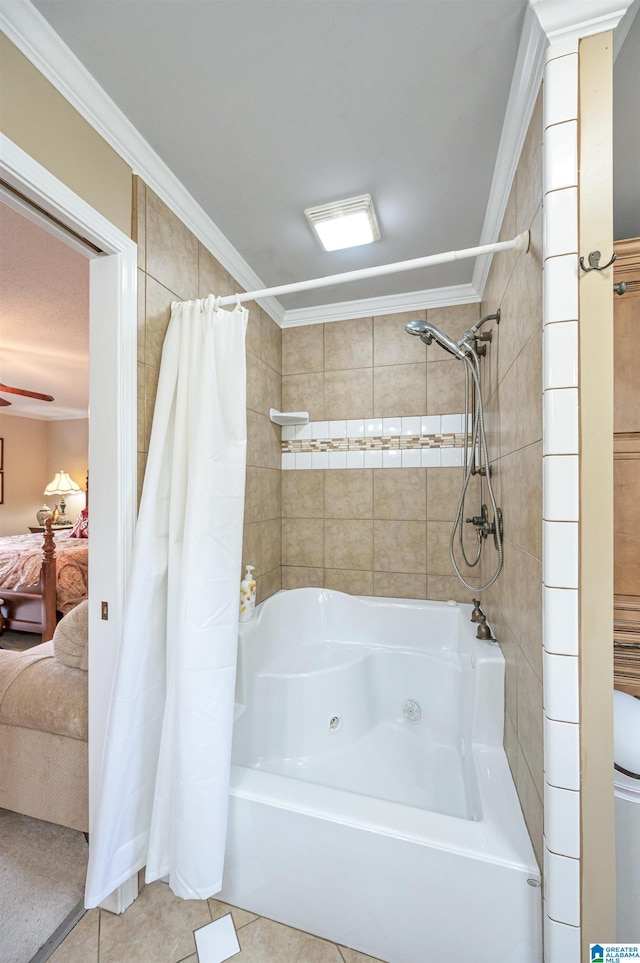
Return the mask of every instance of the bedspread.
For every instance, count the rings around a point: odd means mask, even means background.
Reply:
[[[88,596],[88,544],[86,539],[69,539],[69,532],[60,532],[55,535],[57,600],[56,607],[64,615]],[[37,534],[0,537],[0,588],[14,589],[21,585],[32,585],[39,580],[42,560],[43,534]]]

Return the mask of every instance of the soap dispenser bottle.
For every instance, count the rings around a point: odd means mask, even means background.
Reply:
[[[240,602],[239,621],[243,622],[251,620],[254,615],[256,591],[256,582],[252,575],[254,568],[252,565],[247,565],[246,568],[245,576],[241,582],[240,595]]]

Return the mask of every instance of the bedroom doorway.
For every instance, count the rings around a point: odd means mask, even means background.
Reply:
[[[5,136],[0,134],[0,188],[4,200],[49,231],[55,231],[89,259],[89,425],[88,462],[91,481],[91,550],[89,554],[89,757],[89,830],[98,786],[99,770],[112,680],[119,641],[126,580],[134,532],[136,508],[136,347],[137,314],[136,291],[137,251],[135,243]],[[108,909],[121,912],[137,895],[137,879],[124,884],[109,900]]]

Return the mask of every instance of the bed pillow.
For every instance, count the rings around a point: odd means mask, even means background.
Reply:
[[[88,509],[84,508],[80,513],[75,525],[69,535],[70,538],[88,538]]]
[[[88,600],[84,600],[65,615],[57,625],[53,637],[54,657],[60,662],[69,667],[88,671]]]

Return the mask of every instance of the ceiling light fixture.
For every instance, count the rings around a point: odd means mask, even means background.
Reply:
[[[380,232],[371,196],[367,194],[304,210],[305,216],[325,251],[332,251],[367,244],[380,239]]]

